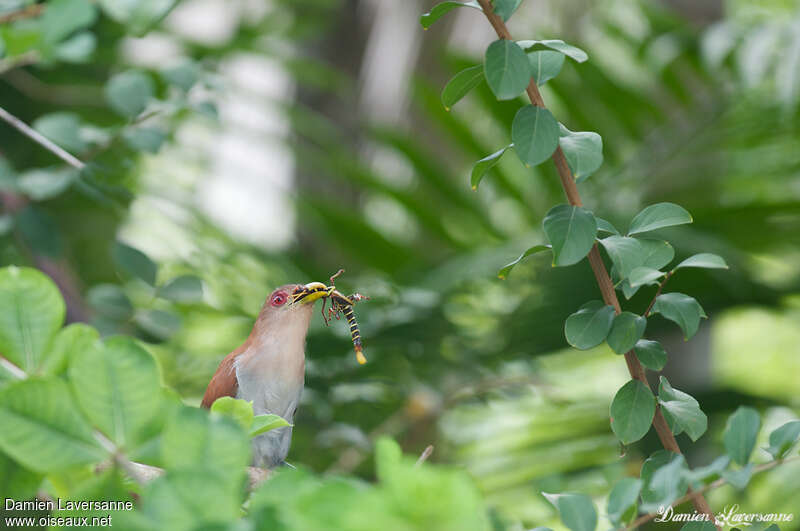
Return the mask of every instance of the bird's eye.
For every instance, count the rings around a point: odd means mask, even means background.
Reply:
[[[282,292],[279,292],[272,295],[270,302],[271,306],[276,307],[283,305],[287,300],[286,294]]]

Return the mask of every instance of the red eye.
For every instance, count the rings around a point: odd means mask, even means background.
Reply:
[[[276,307],[283,305],[287,300],[287,295],[283,292],[279,292],[272,295],[270,301],[271,306]]]

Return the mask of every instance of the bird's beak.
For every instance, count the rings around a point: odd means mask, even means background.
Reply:
[[[299,286],[296,288],[292,296],[292,302],[296,304],[308,304],[330,295],[332,289],[320,282],[312,282],[305,285]]]

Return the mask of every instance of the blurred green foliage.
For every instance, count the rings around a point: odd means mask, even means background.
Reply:
[[[552,205],[562,201],[556,173],[549,163],[529,170],[511,156],[504,157],[485,175],[477,195],[469,190],[471,164],[512,141],[506,130],[521,101],[496,102],[487,84],[480,84],[448,113],[438,91],[452,75],[480,61],[442,19],[436,35],[413,28],[422,49],[409,88],[408,120],[401,124],[376,122],[358,112],[359,67],[372,25],[352,22],[355,4],[333,0],[280,1],[235,20],[235,31],[223,42],[201,44],[161,22],[175,3],[55,0],[42,9],[26,1],[3,4],[1,15],[32,11],[0,26],[0,105],[88,164],[78,173],[10,127],[0,127],[0,263],[39,267],[56,281],[66,302],[67,322],[88,321],[103,335],[135,335],[154,356],[164,385],[194,406],[222,356],[243,341],[267,292],[286,281],[323,280],[342,266],[341,289],[369,294],[373,300],[357,309],[369,364],[357,366],[342,323],[326,328],[316,319],[308,338],[307,388],[296,423],[290,460],[308,469],[281,473],[256,494],[253,514],[296,527],[320,525],[334,510],[362,501],[354,518],[413,526],[431,517],[429,505],[451,487],[459,496],[442,500],[442,514],[474,515],[478,496],[461,473],[419,472],[401,458],[396,478],[387,478],[369,457],[380,436],[395,437],[410,454],[435,444],[434,460],[458,463],[475,479],[497,525],[557,523],[557,512],[538,492],[587,492],[600,507],[615,481],[636,471],[658,445],[652,433],[621,458],[607,418],[614,391],[626,381],[624,364],[608,348],[568,352],[561,323],[584,302],[598,295],[586,262],[558,270],[536,253],[517,265],[504,283],[495,274],[525,249],[545,241],[539,224]],[[619,227],[648,203],[677,202],[693,213],[694,224],[663,231],[676,245],[676,262],[705,249],[726,257],[730,272],[687,270],[671,281],[673,289],[696,296],[710,317],[688,346],[658,317],[648,327],[670,354],[665,373],[676,388],[691,391],[709,416],[709,431],[685,456],[690,466],[707,465],[722,449],[726,417],[741,403],[758,409],[763,417],[755,458],[765,461],[768,433],[798,414],[796,337],[800,214],[797,99],[797,6],[791,2],[728,2],[711,21],[656,1],[608,0],[590,4],[578,0],[548,4],[548,17],[540,17],[533,2],[521,4],[511,26],[520,37],[564,39],[588,51],[591,60],[578,66],[569,60],[541,90],[553,113],[573,131],[596,131],[603,136],[603,165],[581,188],[589,210]],[[290,123],[289,138],[257,137],[293,152],[297,177],[292,204],[298,220],[295,242],[283,249],[266,250],[225,233],[198,204],[195,191],[211,165],[210,157],[180,149],[187,131],[215,131],[225,61],[245,52],[276,60],[299,87],[291,101],[272,101]],[[46,480],[3,447],[1,485],[27,497],[40,488],[77,497],[123,499],[133,486],[115,468],[83,484],[69,474]],[[745,495],[728,486],[710,494],[714,507],[734,502],[752,511],[794,511],[800,490],[795,463],[754,478]],[[4,336],[0,351],[32,372],[63,378],[69,348],[34,344],[59,329],[58,303],[43,297],[38,340],[18,354]],[[202,481],[212,487],[179,512],[171,504],[147,506],[139,526],[174,517],[177,528],[197,513],[233,516],[242,496],[212,490],[214,481]],[[182,60],[154,68],[137,64],[126,51],[131,39],[149,32],[179,42]],[[218,472],[179,468],[152,487],[151,499],[185,500],[182,489]],[[241,441],[238,425],[186,417],[186,431],[227,430]],[[165,258],[140,253],[160,238],[189,243]],[[89,329],[70,325],[54,336],[62,341],[95,341]],[[416,483],[440,486],[409,502],[396,494]],[[380,481],[373,487],[353,478],[320,478],[308,470],[347,473]],[[272,481],[310,493],[286,503]],[[159,441],[137,447],[137,460],[161,456]],[[653,291],[645,286],[630,300],[631,307],[643,311]],[[186,412],[171,391],[159,401]],[[471,9],[448,14],[478,21],[481,14]],[[162,429],[135,424],[145,435]],[[379,462],[398,453],[387,446]],[[168,204],[172,219],[153,204]],[[13,378],[0,369],[0,386]],[[64,393],[60,383],[47,392]]]

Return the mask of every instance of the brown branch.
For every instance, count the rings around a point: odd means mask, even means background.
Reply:
[[[37,143],[58,157],[71,166],[79,170],[84,168],[85,164],[74,156],[41,134],[29,126],[24,122],[1,107],[0,108],[0,118]]]
[[[595,243],[588,255],[588,259],[605,303],[614,307],[616,313],[620,314],[621,308],[613,284],[602,260],[597,243]],[[582,202],[573,176],[560,145],[555,151],[552,157],[558,172],[562,187],[569,203],[574,206],[582,207]],[[664,448],[672,452],[680,454],[681,450],[659,407],[657,406],[653,421],[653,425]],[[500,39],[513,40],[502,18],[494,13],[490,0],[477,0],[481,7],[485,16],[494,29]],[[644,369],[636,357],[635,352],[631,350],[625,354],[625,360],[631,377],[640,381],[649,386],[646,378]],[[526,91],[533,105],[545,108],[545,103],[534,80],[531,78]],[[701,493],[689,492],[695,508],[700,512],[714,517],[710,507]]]
[[[46,4],[33,4],[19,10],[10,12],[0,16],[0,24],[10,23],[11,22],[22,19],[35,17],[41,14]]]
[[[434,445],[428,445],[423,451],[416,462],[414,467],[419,467],[431,456],[434,450]]]
[[[668,272],[664,278],[659,285],[651,301],[643,315],[646,319],[649,315],[658,297],[661,293],[664,286],[669,279],[670,279],[675,270]]]
[[[676,507],[691,500],[693,496],[721,487],[728,483],[727,479],[721,478],[695,491],[695,494],[689,493],[679,498],[670,504],[672,508]],[[794,456],[790,458],[780,460],[776,460],[756,466],[753,470],[753,475],[776,467],[781,464],[799,460],[800,456]],[[629,530],[634,529],[656,518],[660,513],[649,513],[639,517],[624,529]]]

